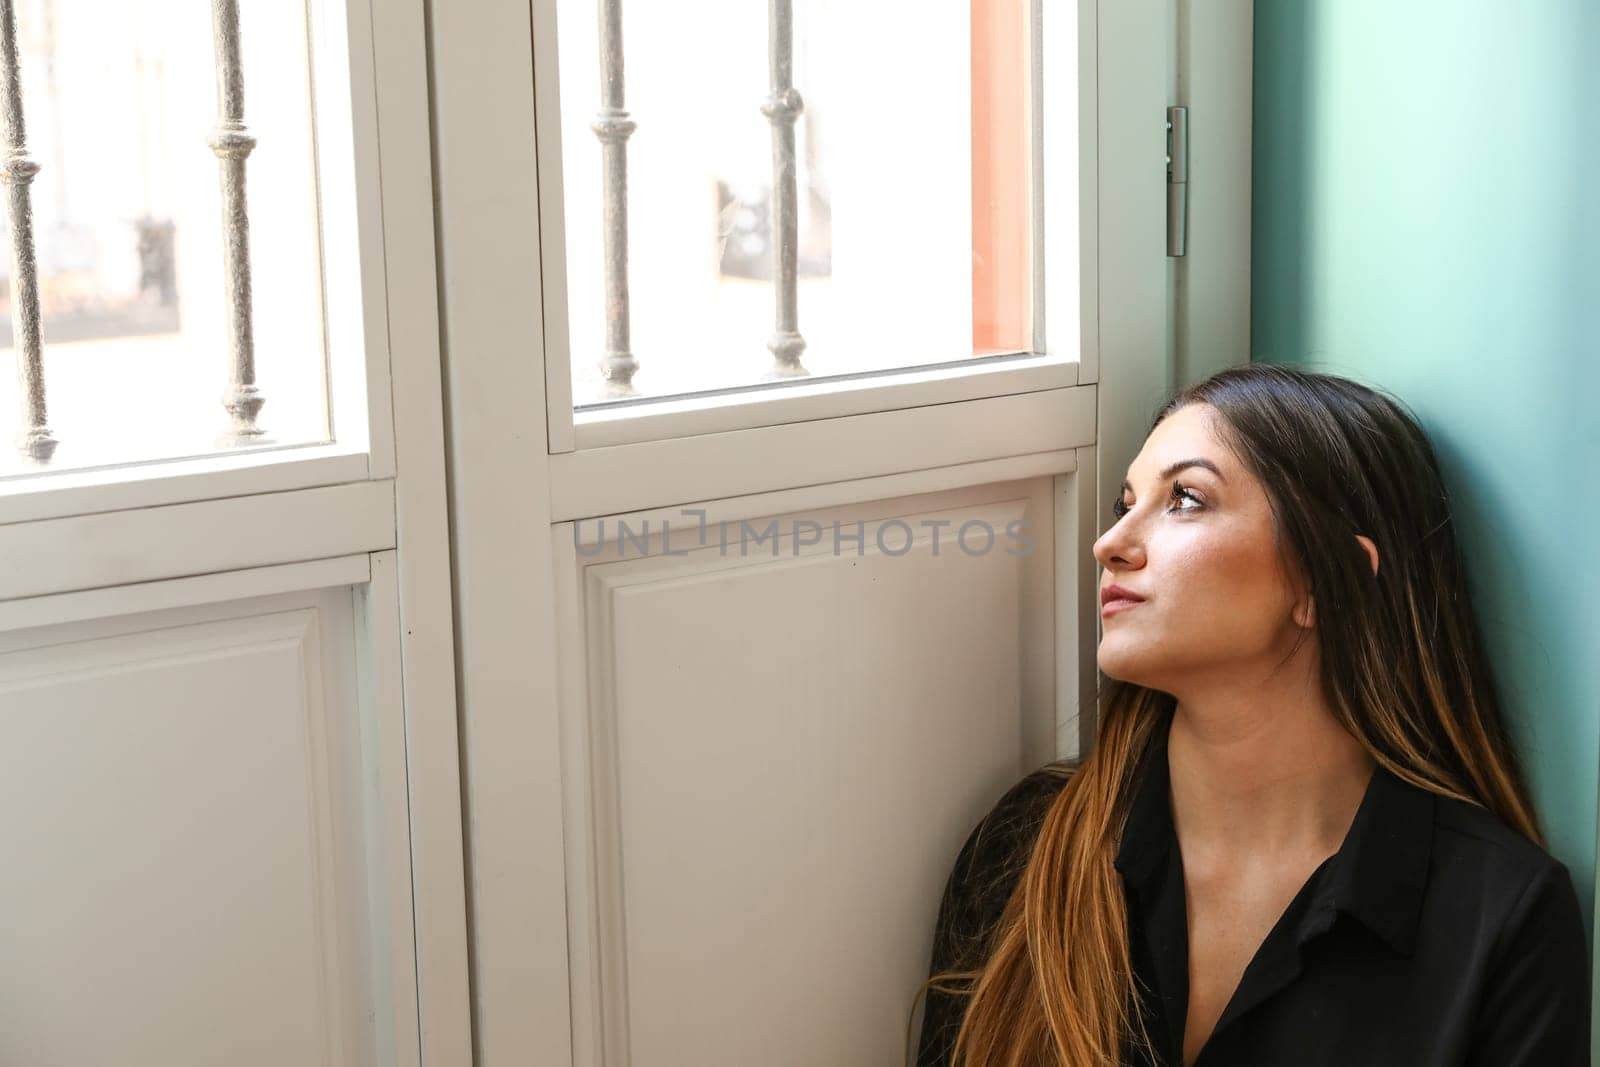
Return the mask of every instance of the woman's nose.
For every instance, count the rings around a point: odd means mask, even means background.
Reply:
[[[1107,569],[1135,569],[1144,565],[1144,551],[1137,539],[1129,535],[1127,522],[1119,522],[1100,537],[1093,546],[1094,557],[1101,566]]]

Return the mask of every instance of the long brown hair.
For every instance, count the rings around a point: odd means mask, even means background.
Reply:
[[[1158,411],[1150,429],[1187,403],[1206,403],[1218,414],[1226,442],[1266,488],[1280,554],[1307,582],[1315,603],[1323,691],[1335,716],[1384,769],[1422,789],[1482,806],[1540,846],[1543,841],[1517,758],[1503,725],[1496,687],[1469,597],[1467,579],[1435,453],[1417,421],[1397,400],[1347,378],[1267,364],[1230,368],[1176,394]],[[1131,798],[1131,779],[1159,723],[1176,705],[1172,696],[1123,681],[1102,679],[1102,721],[1096,746],[1081,762],[1060,765],[1072,774],[1046,811],[1018,883],[976,960],[932,976],[921,986],[968,998],[951,1060],[958,1067],[1098,1067],[1118,1063],[1130,1043],[1150,1046],[1134,987],[1123,887],[1113,864]],[[1356,534],[1371,536],[1379,551],[1380,575],[1375,577]]]

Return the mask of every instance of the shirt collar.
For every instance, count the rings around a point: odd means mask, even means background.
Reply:
[[[1337,908],[1357,919],[1403,955],[1412,955],[1430,862],[1435,812],[1434,794],[1401,779],[1379,764],[1329,876],[1325,892]]]
[[[1401,779],[1379,764],[1373,774],[1346,837],[1306,910],[1301,941],[1327,928],[1326,919],[1336,910],[1356,919],[1403,956],[1414,952],[1416,931],[1430,862],[1434,820],[1434,795]],[[1178,853],[1171,813],[1167,739],[1171,713],[1158,728],[1134,775],[1132,800],[1114,864],[1135,891],[1148,894],[1164,858]]]

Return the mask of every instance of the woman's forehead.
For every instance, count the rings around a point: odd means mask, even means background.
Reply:
[[[1242,479],[1244,474],[1237,459],[1218,434],[1218,417],[1207,405],[1189,404],[1164,418],[1151,432],[1129,469],[1129,480],[1135,482],[1160,478],[1163,472],[1175,464],[1190,460],[1204,460],[1216,468],[1221,479],[1230,482]]]

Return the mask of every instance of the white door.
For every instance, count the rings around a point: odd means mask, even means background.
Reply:
[[[30,1067],[468,1064],[471,1044],[422,3],[353,1],[5,2],[0,37],[21,67],[5,104],[27,116],[7,150],[39,164],[38,178],[12,190],[10,319],[18,376],[6,373],[0,507],[0,1063]],[[28,309],[43,320],[43,346],[28,338]],[[240,399],[237,424],[221,400]]]
[[[1088,545],[1154,408],[1177,380],[1247,358],[1249,4],[1128,3],[981,2],[918,7],[820,0],[656,5],[570,0],[481,0],[435,5],[430,26],[476,1042],[479,1064],[877,1065],[902,1061],[912,992],[925,973],[939,889],[972,822],[1020,775],[1089,741],[1094,719],[1095,572]],[[1168,257],[1167,107],[1191,107],[1188,251]]]

